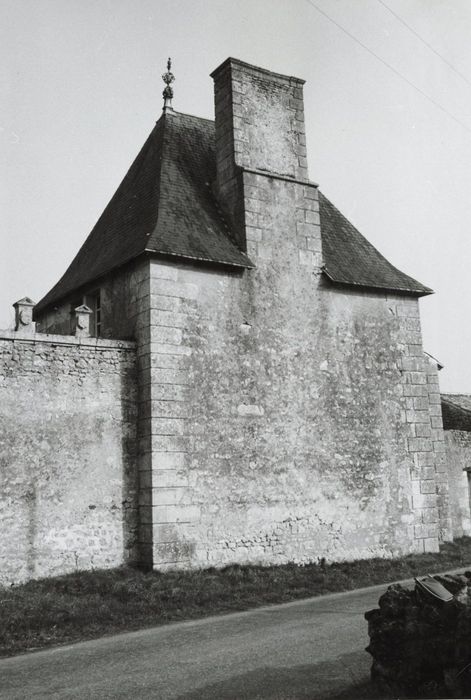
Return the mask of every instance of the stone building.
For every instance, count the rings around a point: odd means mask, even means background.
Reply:
[[[168,72],[164,111],[109,204],[62,278],[34,308],[37,330],[27,323],[1,335],[4,406],[23,406],[29,419],[27,433],[34,457],[25,458],[24,431],[2,411],[0,423],[8,428],[7,503],[0,514],[15,534],[18,564],[8,575],[16,578],[131,561],[159,568],[211,566],[232,562],[284,563],[390,556],[437,550],[440,541],[453,539],[452,518],[437,366],[423,352],[418,300],[432,290],[395,268],[354,228],[308,177],[303,104],[303,80],[266,71],[231,58],[214,70],[215,122],[176,112],[171,106],[171,76]]]

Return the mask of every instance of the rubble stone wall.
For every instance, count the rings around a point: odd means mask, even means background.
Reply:
[[[446,445],[446,462],[449,484],[449,494],[452,518],[453,537],[471,536],[471,514],[470,510],[471,504],[470,484],[471,474],[471,432],[455,430],[444,430]]]
[[[1,331],[0,339],[0,583],[4,584],[83,569],[111,567],[137,558],[136,413],[136,374],[135,345],[131,343],[39,334],[24,335],[10,331]]]

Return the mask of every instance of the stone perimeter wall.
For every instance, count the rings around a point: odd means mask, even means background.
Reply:
[[[470,507],[471,503],[470,488],[471,458],[471,432],[456,430],[445,430],[446,456],[449,484],[449,489],[453,526],[453,533],[454,537],[471,536],[471,518]]]
[[[136,408],[137,390],[135,348],[134,343],[37,334],[28,335],[10,331],[1,331],[0,339],[0,585],[69,572],[79,569],[106,568],[137,559],[138,555],[136,457]]]

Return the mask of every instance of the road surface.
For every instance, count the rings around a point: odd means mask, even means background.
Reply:
[[[377,586],[373,588],[332,595],[249,611],[162,626],[0,660],[0,699],[5,700],[27,700],[112,699],[137,698],[167,700],[316,700],[374,697],[368,683],[371,657],[363,650],[368,642],[364,612],[375,606],[386,586]]]

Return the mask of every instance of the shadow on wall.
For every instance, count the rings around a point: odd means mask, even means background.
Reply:
[[[27,538],[26,557],[26,568],[28,577],[33,578],[35,574],[35,567],[36,553],[35,548],[37,528],[37,493],[35,485],[31,483],[24,495],[24,499],[27,510],[27,530],[26,534]]]
[[[121,441],[122,449],[122,516],[123,538],[123,561],[130,565],[137,565],[140,561],[139,538],[139,509],[138,505],[139,475],[137,466],[138,454],[137,446],[138,442],[137,433],[138,404],[137,399],[137,368],[124,365],[120,374],[120,391],[121,411],[123,428]]]

